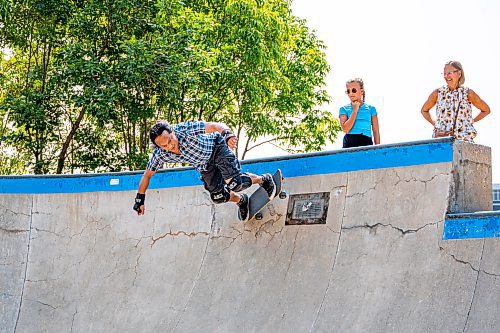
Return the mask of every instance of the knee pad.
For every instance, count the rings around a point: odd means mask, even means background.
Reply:
[[[239,192],[250,187],[252,184],[252,180],[249,176],[244,173],[243,173],[232,178],[228,185],[229,190],[236,192]]]
[[[222,203],[228,202],[230,198],[230,194],[227,188],[227,186],[224,186],[219,189],[215,191],[210,193],[211,198],[213,202],[217,204]]]

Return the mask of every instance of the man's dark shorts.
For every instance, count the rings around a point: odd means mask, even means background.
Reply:
[[[215,191],[220,190],[226,185],[225,179],[230,179],[240,174],[241,170],[240,164],[234,153],[230,150],[225,141],[221,136],[217,136],[215,140],[215,146],[206,168],[207,170],[201,173],[202,179],[204,183],[205,189],[211,193]]]

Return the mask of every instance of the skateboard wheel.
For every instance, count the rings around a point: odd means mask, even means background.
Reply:
[[[256,220],[260,220],[263,219],[263,214],[261,213],[257,213],[255,216]]]
[[[279,194],[279,198],[282,199],[288,198],[286,197],[288,196],[287,192],[283,191]]]

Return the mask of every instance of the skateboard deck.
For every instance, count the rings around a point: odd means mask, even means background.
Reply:
[[[280,195],[282,191],[282,183],[283,177],[280,169],[278,169],[273,176],[272,176],[276,187],[275,196],[271,199],[269,198],[267,193],[264,188],[260,187],[249,197],[249,213],[247,221],[249,221],[254,218],[276,197],[281,197]]]

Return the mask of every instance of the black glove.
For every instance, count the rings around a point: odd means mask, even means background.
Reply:
[[[144,206],[145,198],[145,194],[143,194],[137,193],[135,200],[135,205],[134,203],[133,209],[139,213],[141,212],[140,208],[143,204]]]
[[[226,130],[223,130],[221,134],[222,134],[222,136],[226,142],[226,144],[227,144],[230,138],[235,137],[236,137],[234,133],[229,129],[224,129]]]

